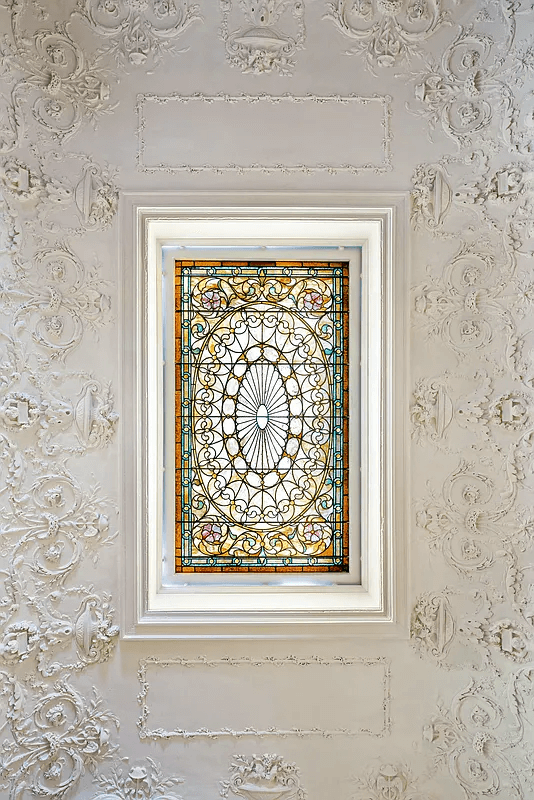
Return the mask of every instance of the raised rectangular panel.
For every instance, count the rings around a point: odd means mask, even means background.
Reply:
[[[382,737],[390,731],[390,666],[387,658],[302,658],[290,657],[275,659],[162,659],[152,657],[140,662],[140,734],[142,738],[159,739],[270,735],[275,736],[363,736]],[[295,693],[296,682],[301,692]]]
[[[390,98],[383,96],[362,97],[353,95],[342,97],[243,95],[232,97],[221,95],[164,96],[145,94],[138,97],[139,133],[138,166],[142,171],[285,171],[384,172],[390,170]],[[210,164],[203,162],[205,152],[210,154]]]

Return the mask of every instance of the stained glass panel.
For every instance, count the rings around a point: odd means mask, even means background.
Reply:
[[[340,262],[267,262],[175,261],[176,480],[176,572],[315,572],[349,570],[348,537],[348,264]]]

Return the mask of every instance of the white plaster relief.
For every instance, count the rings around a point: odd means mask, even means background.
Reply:
[[[225,45],[226,57],[229,64],[240,69],[243,73],[260,74],[275,72],[283,76],[290,76],[295,66],[293,55],[305,46],[306,32],[304,16],[305,6],[304,0],[240,0],[239,5],[241,26],[234,30],[234,20],[237,16],[234,12],[238,4],[233,0],[219,0],[222,16],[222,22],[219,34]]]
[[[110,91],[107,74],[100,67],[98,58],[91,58],[69,33],[69,22],[56,22],[54,28],[38,30],[28,33],[23,26],[32,22],[32,10],[26,0],[15,0],[11,4],[11,41],[5,35],[1,50],[3,61],[3,73],[13,80],[6,107],[6,124],[0,132],[0,153],[8,153],[15,149],[27,133],[29,114],[38,123],[42,132],[46,132],[54,141],[61,142],[76,133],[85,119],[95,121],[99,115],[114,110],[109,101]],[[16,79],[21,72],[24,77]]]
[[[9,792],[9,800],[17,800],[28,795],[60,800],[74,790],[85,771],[94,772],[100,762],[113,756],[117,748],[110,742],[111,730],[118,722],[111,713],[101,708],[101,701],[95,689],[92,698],[86,699],[65,680],[58,681],[51,686],[39,685],[29,688],[2,672],[3,692],[8,698],[7,720],[12,739],[3,740],[0,756],[0,786]]]
[[[370,70],[374,73],[377,67],[385,68],[394,66],[401,62],[420,55],[422,44],[443,25],[451,22],[448,13],[443,10],[441,0],[357,0],[353,3],[349,0],[331,0],[327,5],[328,12],[324,18],[331,20],[343,34],[355,43],[346,54],[362,54]]]
[[[103,791],[96,794],[91,800],[182,800],[181,796],[177,795],[173,789],[184,782],[182,778],[175,776],[165,777],[159,763],[147,756],[146,763],[138,763],[129,768],[121,764],[114,766],[109,774],[99,774],[95,776],[94,781]]]
[[[189,27],[192,23],[202,21],[199,4],[190,4],[184,0],[78,0],[75,14],[79,14],[89,23],[96,34],[110,43],[106,51],[115,56],[118,65],[144,66],[150,59],[155,64],[159,64],[165,56],[177,53],[176,41]]]
[[[141,710],[137,725],[140,739],[166,740],[173,739],[216,739],[222,737],[240,738],[245,737],[284,737],[288,736],[307,737],[354,737],[363,735],[380,738],[389,733],[391,728],[390,705],[390,666],[389,659],[383,657],[371,658],[351,658],[341,657],[326,659],[315,656],[308,658],[302,658],[291,656],[280,658],[271,657],[251,658],[246,657],[211,659],[200,657],[196,659],[176,658],[160,658],[156,656],[149,656],[139,662],[138,676],[140,688],[137,698]],[[304,670],[309,667],[318,667],[325,668],[337,666],[348,668],[362,666],[367,671],[378,666],[382,673],[381,684],[381,700],[379,712],[379,727],[373,730],[367,727],[326,729],[318,727],[288,727],[282,728],[274,726],[259,728],[247,725],[241,729],[226,727],[217,730],[206,727],[188,730],[182,728],[166,729],[162,727],[149,728],[148,723],[151,710],[148,700],[151,687],[148,674],[151,667],[167,669],[174,666],[180,666],[189,669],[197,667],[229,667],[233,670],[246,667],[257,669],[270,666],[283,667],[297,667]]]
[[[308,796],[301,785],[299,771],[294,763],[284,761],[281,756],[273,754],[248,756],[236,755],[230,767],[230,780],[221,782],[220,796],[224,798],[228,798],[233,796],[243,798],[243,800],[257,800],[261,797],[267,797],[273,800],[304,800]]]
[[[239,174],[257,173],[306,174],[325,173],[333,175],[345,173],[355,175],[367,172],[381,174],[392,170],[391,142],[392,138],[391,113],[391,97],[387,95],[374,95],[365,97],[354,94],[344,96],[338,95],[313,95],[296,96],[288,93],[281,95],[260,94],[256,95],[243,94],[237,95],[220,94],[207,96],[201,93],[186,95],[174,93],[170,95],[140,94],[137,99],[138,127],[137,132],[138,137],[137,170],[146,173],[194,173],[212,172],[218,174],[234,173]],[[232,108],[242,104],[246,106],[267,106],[266,114],[270,106],[285,108],[285,104],[307,106],[308,115],[314,107],[324,109],[323,120],[326,135],[331,126],[328,110],[332,106],[332,114],[337,107],[356,108],[360,119],[364,117],[364,109],[378,106],[381,110],[377,139],[374,143],[379,145],[380,157],[378,161],[359,163],[338,162],[335,156],[327,162],[314,159],[309,163],[260,163],[254,159],[263,157],[265,148],[271,149],[273,138],[256,137],[251,140],[256,147],[252,162],[247,164],[227,163],[147,163],[146,152],[148,148],[147,115],[150,103],[161,106],[177,104],[191,107],[190,117],[193,113],[195,104],[214,106],[214,122],[218,117],[216,106],[222,104]],[[297,142],[290,140],[290,129],[286,129],[282,139],[276,131],[275,138],[286,149],[297,144],[302,149],[301,136]],[[350,145],[354,140],[354,131],[347,126],[345,141]],[[259,130],[272,129],[267,116],[263,121],[259,119]],[[206,127],[204,121],[196,136]],[[195,139],[194,133],[190,138],[193,146]],[[363,136],[359,149],[364,148]],[[238,135],[237,129],[233,132]]]

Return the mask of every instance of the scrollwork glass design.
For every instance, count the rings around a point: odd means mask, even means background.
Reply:
[[[333,262],[234,262],[176,261],[175,282],[176,470],[176,572],[344,571],[348,569],[348,281],[348,264]]]

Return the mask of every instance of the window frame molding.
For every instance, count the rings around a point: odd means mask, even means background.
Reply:
[[[121,361],[121,423],[122,635],[124,639],[286,638],[407,635],[407,591],[409,556],[407,548],[408,472],[407,424],[408,350],[407,301],[407,195],[403,193],[131,193],[121,195],[120,211]],[[363,507],[369,495],[374,517],[371,527],[362,522],[362,549],[368,559],[360,585],[268,587],[205,586],[171,587],[162,585],[162,516],[157,504],[162,494],[161,470],[153,468],[162,460],[163,422],[158,362],[162,336],[153,314],[155,283],[149,277],[161,274],[162,246],[187,242],[196,246],[226,243],[228,230],[237,232],[228,243],[254,243],[262,226],[276,230],[273,244],[362,246],[362,271],[375,278],[365,283],[362,299],[362,386],[374,385],[374,395],[362,401],[379,405],[370,439],[362,425],[362,464],[374,462],[375,480],[373,486],[362,469],[362,520],[367,519]],[[366,358],[366,304],[370,302],[380,311],[379,338],[382,350],[378,359]],[[320,233],[304,239],[301,232],[311,223]],[[281,236],[280,230],[300,228],[301,237]]]

